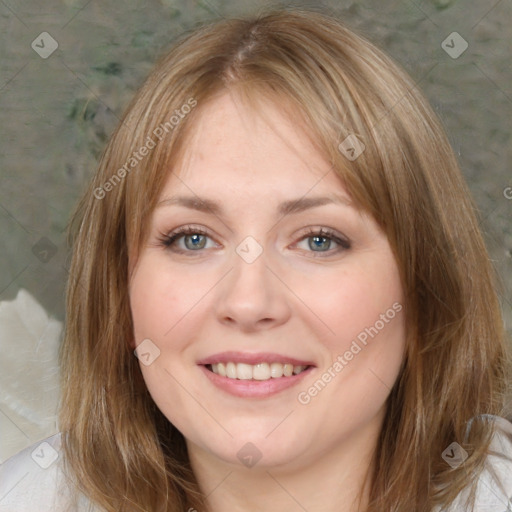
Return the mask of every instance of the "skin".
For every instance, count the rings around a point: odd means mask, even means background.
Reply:
[[[271,125],[245,107],[236,96],[226,93],[204,107],[187,145],[187,155],[178,169],[173,169],[161,193],[160,201],[175,195],[195,195],[219,201],[225,211],[222,216],[165,203],[154,209],[148,240],[136,262],[131,262],[130,298],[134,325],[134,346],[149,338],[161,353],[150,365],[140,365],[148,390],[162,413],[184,434],[192,466],[212,511],[356,511],[354,501],[368,467],[384,417],[386,399],[398,376],[405,348],[403,312],[396,314],[308,404],[299,403],[297,394],[308,390],[366,327],[373,326],[394,303],[402,304],[402,292],[397,265],[386,237],[373,220],[354,207],[342,182],[297,125],[284,116],[278,106],[264,102],[264,112]],[[299,384],[268,398],[244,398],[232,396],[212,385],[196,363],[202,358],[227,350],[247,352],[274,352],[314,362],[316,366]],[[285,200],[334,194],[345,197],[347,203],[324,205],[279,217],[276,205]],[[164,236],[189,223],[208,231],[199,251],[185,236],[175,242],[174,249],[188,251],[182,254],[162,245]],[[307,229],[324,227],[351,241],[348,249],[322,238],[317,249]],[[250,264],[238,255],[235,248],[249,235],[260,244],[263,253]],[[254,443],[262,457],[252,468],[243,465],[236,453],[248,442]]]

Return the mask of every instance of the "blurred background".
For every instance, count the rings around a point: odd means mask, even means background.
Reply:
[[[502,306],[508,331],[512,332],[512,192],[510,120],[512,116],[512,2],[508,0],[404,0],[260,2],[245,0],[128,0],[124,2],[85,0],[0,0],[0,106],[2,117],[0,136],[0,461],[56,431],[55,414],[58,397],[57,350],[65,318],[64,294],[69,258],[65,232],[70,213],[94,171],[99,156],[125,107],[160,55],[165,52],[175,37],[203,22],[219,18],[255,14],[268,7],[291,5],[317,9],[340,18],[385,50],[410,73],[442,119],[478,207],[490,255],[503,283]]]

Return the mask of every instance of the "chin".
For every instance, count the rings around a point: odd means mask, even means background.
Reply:
[[[240,467],[246,467],[250,469],[269,469],[292,464],[296,464],[298,459],[305,452],[304,440],[295,439],[287,435],[285,441],[277,435],[273,437],[276,432],[270,434],[267,428],[264,432],[257,433],[253,431],[249,436],[247,432],[232,432],[233,438],[223,443],[214,443],[211,438],[205,439],[203,445],[204,449],[217,458],[227,463]]]

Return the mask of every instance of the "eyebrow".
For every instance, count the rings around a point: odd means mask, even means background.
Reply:
[[[351,202],[348,198],[337,195],[329,195],[331,196],[313,197],[304,197],[285,201],[279,204],[276,212],[282,216],[301,212],[313,208],[329,204],[337,204],[347,206],[352,206]],[[224,214],[223,209],[220,203],[211,199],[197,196],[175,196],[164,199],[157,204],[156,208],[173,205],[176,205],[220,216]]]

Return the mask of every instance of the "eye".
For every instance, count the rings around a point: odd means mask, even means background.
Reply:
[[[320,229],[314,228],[307,232],[305,236],[301,240],[301,242],[308,241],[307,246],[310,250],[309,252],[318,253],[327,253],[331,255],[351,248],[350,241],[338,235],[333,230],[321,228]],[[331,250],[330,249],[333,243],[339,246],[337,249]],[[322,256],[322,254],[314,254],[314,257]]]
[[[210,237],[203,228],[189,225],[178,228],[178,229],[167,235],[162,235],[160,241],[163,246],[176,253],[188,253],[199,252],[203,249],[207,249],[207,242]],[[308,248],[305,252],[313,252],[315,257],[322,257],[324,252],[330,255],[338,253],[351,247],[350,241],[337,234],[333,230],[321,228],[315,228],[310,230],[301,238],[299,244],[308,240]],[[332,251],[331,245],[335,244],[339,247]],[[180,240],[183,240],[184,246],[179,246]]]
[[[198,252],[201,250],[206,248],[207,238],[209,238],[208,233],[200,227],[188,226],[184,226],[167,235],[164,235],[161,240],[162,245],[177,253]],[[186,248],[180,247],[176,247],[181,239],[183,239]]]

